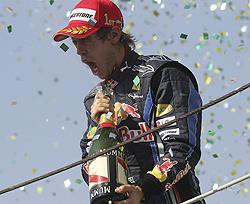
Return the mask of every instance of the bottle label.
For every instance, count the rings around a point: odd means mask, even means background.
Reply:
[[[115,169],[116,175],[116,179],[117,186],[127,184],[127,174],[126,176],[127,169],[127,165],[123,158],[118,156],[124,155],[118,150],[114,150],[112,151],[106,155],[101,156],[94,159],[89,163],[89,180],[90,200],[92,201],[99,197],[106,196],[104,195],[109,196],[111,192],[111,178],[115,175],[111,175],[111,172],[114,172],[114,167]],[[114,157],[115,155],[115,163],[111,163],[110,157]]]

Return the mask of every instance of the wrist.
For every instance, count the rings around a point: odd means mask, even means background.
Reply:
[[[144,194],[141,187],[139,186],[134,186],[138,189],[139,197],[140,197],[140,201],[143,201],[144,199]]]

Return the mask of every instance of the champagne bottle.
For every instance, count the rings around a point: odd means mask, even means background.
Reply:
[[[126,195],[116,193],[115,188],[121,185],[127,184],[127,165],[124,158],[124,147],[120,147],[104,155],[98,157],[90,161],[89,166],[89,182],[90,200],[91,204],[110,204],[114,202],[112,201],[117,201],[126,199]],[[100,115],[99,125],[96,132],[92,140],[92,144],[90,148],[89,155],[94,155],[100,152],[116,145],[121,141],[115,126],[113,115],[110,111],[109,113]]]

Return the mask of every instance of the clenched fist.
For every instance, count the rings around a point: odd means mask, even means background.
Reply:
[[[100,115],[104,113],[113,112],[114,110],[113,105],[109,97],[101,93],[96,93],[94,101],[91,107],[91,118],[98,123],[99,123]]]

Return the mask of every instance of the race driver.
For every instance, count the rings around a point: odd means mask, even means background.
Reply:
[[[137,54],[134,50],[134,41],[132,36],[123,32],[124,21],[120,10],[111,0],[82,0],[73,9],[70,16],[69,24],[54,35],[54,40],[58,42],[70,37],[83,63],[88,65],[92,73],[102,79],[99,85],[112,91],[112,99],[98,92],[95,86],[84,99],[88,122],[88,127],[81,141],[82,157],[85,158],[88,154],[88,149],[94,130],[97,125],[100,114],[111,111],[115,102],[120,102],[127,115],[117,126],[118,130],[124,141],[155,127],[159,126],[201,106],[202,102],[199,94],[196,80],[192,73],[183,65],[164,56],[156,55],[144,56]],[[116,192],[129,195],[127,200],[116,202],[118,204],[174,204],[182,202],[200,194],[199,182],[195,174],[194,170],[200,158],[201,112],[177,122],[166,128],[126,145],[126,154],[128,165],[128,185],[117,187]],[[83,165],[82,170],[83,177],[88,184],[87,165]],[[206,203],[200,200],[197,204]]]

